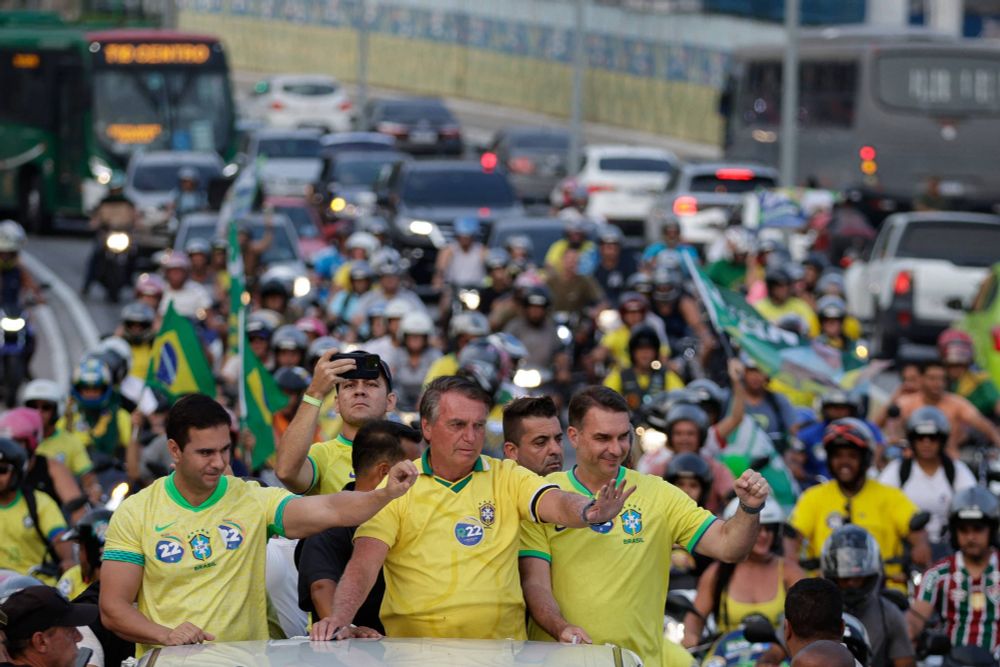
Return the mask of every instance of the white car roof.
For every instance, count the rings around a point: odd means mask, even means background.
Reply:
[[[313,82],[320,83],[327,83],[335,85],[339,85],[339,81],[335,78],[327,75],[319,74],[280,74],[269,77],[272,83],[309,83]]]
[[[674,162],[678,161],[677,157],[674,153],[660,148],[639,146],[620,144],[600,144],[586,146],[585,151],[588,157],[600,158],[603,157],[644,157],[665,159]]]

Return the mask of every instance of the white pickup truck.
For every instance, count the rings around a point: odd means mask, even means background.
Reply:
[[[922,344],[934,343],[939,333],[962,315],[962,304],[970,299],[991,265],[1000,257],[1000,216],[954,212],[895,213],[884,221],[867,261],[857,261],[848,268],[845,277],[849,313],[870,325],[873,354],[884,357],[894,357],[901,341]]]

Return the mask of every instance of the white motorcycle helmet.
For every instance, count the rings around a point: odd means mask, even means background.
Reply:
[[[40,401],[50,403],[56,405],[56,413],[58,417],[62,416],[64,410],[66,398],[66,393],[62,390],[56,382],[46,379],[36,379],[31,381],[25,386],[22,397],[22,402],[26,404],[33,401]]]
[[[770,525],[783,524],[786,518],[785,514],[780,505],[772,496],[769,496],[764,507],[759,516],[761,525]],[[723,520],[728,520],[735,516],[737,510],[740,502],[738,498],[734,498],[726,507],[722,516]]]

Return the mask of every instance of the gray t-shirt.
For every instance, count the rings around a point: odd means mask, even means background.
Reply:
[[[868,633],[872,651],[871,667],[891,667],[892,660],[914,656],[914,649],[909,640],[905,617],[898,607],[879,596],[873,596],[860,609],[847,611],[857,616],[865,627]]]

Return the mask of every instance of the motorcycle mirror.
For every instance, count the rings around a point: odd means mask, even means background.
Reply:
[[[930,514],[925,511],[921,511],[912,516],[909,523],[909,528],[910,532],[917,532],[923,530],[930,520]]]
[[[704,618],[697,610],[689,599],[682,594],[674,592],[668,594],[666,601],[665,610],[667,614],[675,618],[682,618],[686,613],[691,613],[704,620]]]
[[[758,615],[754,615],[744,619],[743,623],[744,627],[743,631],[744,637],[747,641],[754,643],[778,643],[779,640],[775,629],[766,618]]]

